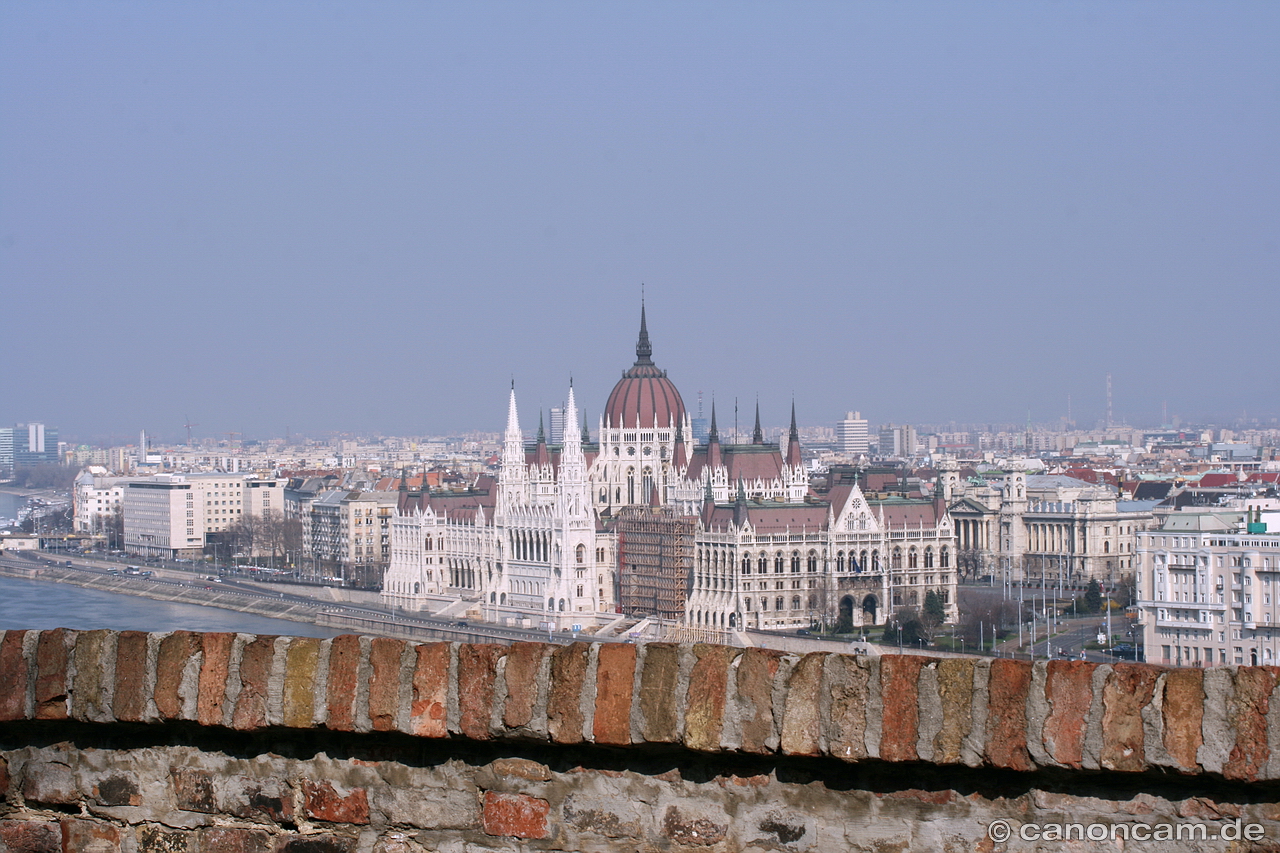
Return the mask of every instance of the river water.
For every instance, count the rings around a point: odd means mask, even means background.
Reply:
[[[82,630],[103,629],[161,632],[181,630],[317,637],[332,637],[344,632],[318,627],[309,623],[282,620],[218,608],[156,600],[83,588],[68,584],[55,584],[0,576],[0,629],[46,629],[60,627]]]

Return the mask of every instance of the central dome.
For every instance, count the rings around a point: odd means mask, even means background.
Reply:
[[[642,306],[640,333],[636,349],[636,362],[623,375],[610,394],[604,410],[605,426],[609,428],[666,428],[673,425],[678,429],[684,422],[685,408],[679,392],[664,371],[656,367],[651,358],[652,350],[647,331],[644,307]]]

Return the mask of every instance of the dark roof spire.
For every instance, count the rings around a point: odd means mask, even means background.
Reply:
[[[636,365],[652,365],[652,348],[647,330],[646,318],[643,294],[642,291],[642,305],[640,329],[636,352],[637,358]]]
[[[799,438],[796,417],[795,403],[793,398],[791,410],[791,419],[789,437],[789,442],[798,442]]]
[[[757,445],[763,445],[764,441],[760,418],[759,404],[757,398],[755,410],[755,423],[753,433],[752,444]]]
[[[713,443],[719,443],[719,438],[716,420],[716,413],[714,399],[713,399],[711,407],[711,421],[708,433],[708,444]]]
[[[590,443],[590,433],[588,425],[587,415],[584,409],[581,432],[581,441],[585,444]]]
[[[537,435],[537,443],[541,444],[545,443],[545,435],[543,413],[540,408],[539,421],[539,425]]]

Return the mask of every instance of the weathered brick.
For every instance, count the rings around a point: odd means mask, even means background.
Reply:
[[[386,638],[374,638],[371,643],[370,660],[371,674],[369,690],[369,715],[372,728],[377,731],[391,731],[396,729],[396,720],[399,708],[399,699],[401,656],[406,645],[405,641]]]
[[[552,778],[551,770],[545,765],[528,759],[518,758],[505,758],[493,761],[489,766],[496,775],[517,777],[532,781],[546,781]]]
[[[505,670],[507,697],[503,715],[503,725],[509,728],[519,728],[532,724],[539,691],[538,681],[543,661],[549,649],[546,644],[524,642],[513,644],[508,651]]]
[[[160,719],[181,719],[183,714],[183,681],[188,664],[194,656],[200,653],[202,645],[200,635],[186,631],[177,631],[163,638],[157,656],[154,699]]]
[[[446,643],[416,645],[416,658],[413,678],[410,717],[410,729],[412,734],[424,737],[441,738],[447,736],[447,705],[450,658],[450,646]]]
[[[331,641],[327,687],[328,729],[340,731],[355,731],[355,701],[357,694],[361,653],[360,638],[355,635],[341,635]]]
[[[640,686],[639,706],[642,722],[642,736],[645,741],[666,743],[677,742],[679,738],[677,703],[683,701],[684,697],[677,695],[680,663],[678,646],[666,643],[651,643],[646,646]]]
[[[215,797],[213,776],[208,772],[193,768],[178,767],[171,769],[170,773],[174,788],[175,802],[178,809],[203,813],[215,813],[218,809]]]
[[[464,644],[459,647],[458,671],[459,727],[464,736],[477,740],[486,740],[491,737],[490,722],[494,699],[498,662],[505,653],[505,647],[489,644]]]
[[[576,642],[556,649],[552,654],[551,679],[548,694],[548,732],[554,742],[564,744],[580,743],[584,740],[583,733],[585,720],[581,708],[581,703],[588,663],[588,644]]]
[[[1082,661],[1055,661],[1048,662],[1045,693],[1052,710],[1044,722],[1043,741],[1045,749],[1054,760],[1068,767],[1081,768],[1087,721],[1093,698],[1092,681],[1096,665]]]
[[[201,648],[203,655],[198,685],[197,720],[203,725],[223,725],[230,662],[236,634],[227,632],[200,634]]]
[[[313,819],[335,823],[358,824],[369,824],[369,804],[366,790],[362,788],[355,788],[345,795],[338,794],[331,783],[302,780],[301,785],[304,812]]]
[[[283,690],[283,721],[286,726],[296,728],[309,728],[316,725],[315,693],[319,662],[320,640],[315,638],[291,638],[285,658],[285,672]]]
[[[34,821],[0,821],[0,847],[13,853],[63,853],[61,831],[60,827],[54,823]]]
[[[0,674],[4,679],[3,687],[0,691],[0,722],[12,721],[25,719],[29,689],[29,672],[27,662],[23,654],[23,645],[27,632],[22,630],[10,630],[4,632],[3,640],[0,640]]]
[[[820,691],[826,653],[811,653],[803,656],[793,669],[787,686],[782,725],[780,748],[784,754],[799,755],[816,755],[821,753],[819,738],[821,734]]]
[[[661,828],[662,834],[678,845],[692,847],[710,847],[718,845],[725,840],[728,829],[727,823],[721,823],[705,816],[685,814],[675,805],[668,807],[664,814]]]
[[[512,794],[486,791],[483,798],[482,817],[482,829],[487,835],[532,839],[546,838],[550,834],[548,818],[550,806],[548,801],[522,794]]]
[[[973,698],[974,660],[966,658],[947,658],[938,662],[938,692],[943,714],[942,726],[934,739],[934,762],[944,764],[962,762],[962,746],[973,725]]]
[[[70,712],[72,717],[79,720],[108,721],[112,717],[109,701],[113,685],[108,682],[109,665],[115,651],[115,632],[99,629],[77,633],[75,637],[73,655],[75,666],[75,679],[70,691]]]
[[[1255,782],[1259,771],[1267,762],[1270,757],[1267,720],[1270,696],[1276,685],[1276,669],[1269,667],[1241,667],[1236,672],[1234,694],[1229,706],[1229,718],[1235,733],[1235,743],[1223,771],[1225,778]]]
[[[825,671],[824,688],[830,697],[831,705],[825,733],[828,753],[843,760],[854,761],[865,758],[867,754],[865,744],[866,712],[869,696],[870,669],[860,664],[858,657],[835,654],[827,657],[824,664]]]
[[[280,838],[275,849],[277,853],[351,853],[355,848],[357,839],[339,836],[299,836],[295,835]]]
[[[117,720],[129,722],[142,722],[147,714],[147,691],[148,634],[140,631],[123,631],[117,637],[115,680],[113,700],[113,713]]]
[[[593,739],[597,744],[622,745],[631,744],[631,729],[630,722],[636,662],[636,649],[634,645],[623,643],[602,644],[599,649],[596,680],[596,695],[593,728]]]
[[[188,831],[172,830],[153,824],[148,824],[137,829],[138,853],[190,853],[192,835]]]
[[[198,848],[202,853],[268,853],[271,849],[271,836],[265,831],[249,829],[224,827],[203,828],[197,832]]]
[[[142,804],[142,799],[136,782],[131,776],[117,775],[100,780],[94,787],[93,794],[98,803],[105,806],[138,806]]]
[[[694,687],[688,691],[686,707],[684,741],[688,748],[705,751],[717,751],[721,749],[721,742],[730,666],[737,654],[736,650],[724,646],[699,644],[693,647],[695,661],[690,676],[690,684]]]
[[[40,632],[35,655],[36,676],[34,702],[34,719],[59,720],[68,718],[67,671],[69,661],[67,645],[68,635],[66,629],[59,628]]]
[[[293,798],[289,786],[284,780],[277,778],[268,778],[264,779],[243,777],[236,777],[230,781],[231,790],[228,794],[229,811],[236,816],[244,818],[259,818],[264,817],[275,822],[291,822],[293,818]]]
[[[880,757],[888,761],[912,761],[918,758],[917,745],[919,737],[919,706],[918,683],[922,667],[927,663],[928,659],[912,655],[887,655],[880,658],[880,684],[883,706]]]
[[[1197,753],[1203,743],[1204,690],[1202,669],[1172,669],[1165,674],[1162,709],[1163,731],[1163,744],[1166,750],[1183,771],[1193,771],[1198,769]]]
[[[1142,711],[1151,701],[1159,670],[1139,664],[1118,663],[1108,676],[1103,688],[1102,750],[1100,756],[1100,765],[1109,770],[1136,772],[1146,769]]]
[[[46,754],[34,758],[25,764],[22,775],[22,794],[28,805],[57,806],[73,805],[79,802],[80,796],[79,788],[69,764],[69,758],[59,755],[50,755]]]
[[[739,701],[742,706],[740,715],[741,733],[741,750],[751,753],[765,753],[771,751],[776,729],[773,708],[773,683],[780,665],[781,655],[778,651],[749,648],[743,651],[737,674],[736,688]]]
[[[232,727],[241,730],[251,730],[265,727],[267,723],[269,684],[274,657],[276,636],[257,636],[244,647],[239,670],[240,689],[232,716]]]
[[[1035,768],[1026,745],[1027,720],[1026,709],[1032,672],[1031,665],[1027,662],[998,658],[991,663],[988,690],[988,722],[986,746],[987,759],[996,767],[1025,771]]]
[[[2,757],[0,757],[0,803],[8,796],[11,780],[7,761]]]
[[[121,849],[121,831],[113,825],[74,819],[64,819],[61,823],[62,850],[77,853],[118,853]]]

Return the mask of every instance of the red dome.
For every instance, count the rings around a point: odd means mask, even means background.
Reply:
[[[609,396],[604,413],[606,426],[613,428],[665,428],[673,424],[678,428],[682,425],[686,411],[679,392],[663,370],[656,367],[650,358],[652,350],[648,336],[643,306],[640,335],[636,350],[637,356],[635,364],[625,372]]]

